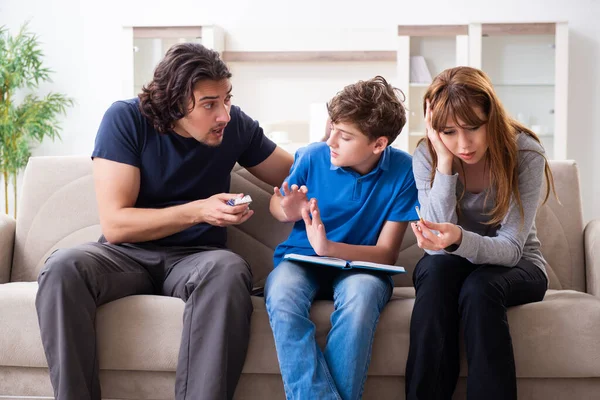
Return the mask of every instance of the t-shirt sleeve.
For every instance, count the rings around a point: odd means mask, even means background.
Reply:
[[[118,101],[112,104],[104,115],[97,133],[92,158],[96,157],[140,167],[140,156],[141,152],[140,137],[141,122],[133,106],[125,102]]]
[[[299,186],[306,185],[310,160],[309,161],[310,156],[307,151],[307,147],[304,147],[297,150],[295,154],[294,161],[291,168],[289,174],[284,181],[288,183],[289,186],[295,184]],[[280,188],[282,195],[284,194],[282,188]]]
[[[544,178],[546,160],[542,152],[530,151],[520,152],[519,171],[519,190],[524,214],[522,219],[518,206],[514,197],[511,201],[508,212],[502,221],[495,237],[482,236],[478,234],[461,228],[463,234],[461,244],[455,251],[450,253],[466,258],[474,264],[491,264],[511,267],[517,265],[522,256],[524,246],[533,225],[537,211]]]
[[[238,108],[232,110],[232,112],[237,112],[239,120],[238,124],[239,134],[243,137],[249,138],[246,142],[247,146],[238,159],[239,164],[246,168],[252,167],[258,165],[272,154],[276,147],[276,144],[264,135],[263,129],[259,125],[259,123],[251,118]]]
[[[414,152],[413,159],[413,169],[417,188],[421,214],[424,219],[435,223],[451,223],[456,224],[458,220],[456,209],[457,204],[456,193],[456,187],[458,180],[458,174],[446,175],[437,170],[432,186],[430,178],[432,167],[432,161],[425,143],[421,143]]]
[[[399,184],[399,188],[396,192],[396,194],[391,212],[387,220],[397,222],[413,221],[418,219],[415,208],[418,204],[418,191],[416,187],[412,166],[410,162],[408,164],[407,162],[408,168],[404,176],[404,180]]]

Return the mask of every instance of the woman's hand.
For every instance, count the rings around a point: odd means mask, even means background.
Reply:
[[[330,242],[327,238],[325,228],[320,217],[320,213],[317,204],[317,200],[314,198],[310,200],[308,209],[304,208],[302,210],[302,215],[306,228],[307,237],[316,254],[322,256],[326,256],[328,247]]]
[[[426,250],[435,251],[443,250],[449,246],[456,244],[456,245],[460,245],[462,238],[462,230],[457,225],[450,223],[435,223],[423,220],[415,223],[411,223],[411,227],[417,239],[417,243],[419,247]],[[432,232],[437,230],[438,234]]]
[[[437,157],[437,169],[442,173],[448,175],[452,175],[452,165],[454,156],[442,141],[438,132],[432,128],[431,124],[432,118],[432,113],[430,101],[426,99],[426,111],[425,118],[426,134],[436,153]]]

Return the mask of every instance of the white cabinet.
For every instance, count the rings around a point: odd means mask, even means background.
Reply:
[[[444,70],[460,65],[468,65],[469,61],[468,25],[434,25],[430,26],[398,26],[398,54],[397,58],[398,72],[397,86],[406,94],[407,118],[407,123],[402,132],[394,143],[395,146],[412,153],[418,142],[425,134],[425,128],[423,116],[423,98],[432,78]]]
[[[540,138],[550,159],[567,159],[568,67],[568,24],[563,22],[556,23],[544,23],[472,24],[471,28],[482,33],[473,37],[473,41],[479,40],[481,44],[480,64],[473,64],[489,74],[498,96],[511,116],[518,120],[537,134]]]
[[[133,36],[133,84],[131,88],[132,92],[128,97],[137,96],[141,91],[142,87],[152,80],[154,69],[170,47],[178,43],[190,42],[201,43],[206,47],[222,53],[224,49],[224,34],[222,29],[218,26],[165,26],[161,27],[135,27],[127,29],[127,33]]]
[[[482,69],[489,75],[498,96],[511,116],[521,122],[539,135],[550,159],[565,159],[567,155],[568,68],[568,27],[566,23],[530,23],[486,24],[474,23],[467,26],[400,26],[398,32],[398,75],[400,88],[407,88],[409,115],[407,127],[394,145],[411,152],[424,133],[422,101],[427,85],[410,81],[410,58],[422,55],[433,77],[446,68],[461,65],[467,65]]]

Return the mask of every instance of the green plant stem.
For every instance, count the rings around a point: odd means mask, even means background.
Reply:
[[[8,173],[5,169],[3,172],[4,182],[5,208],[5,212],[8,216],[9,211],[8,208]]]
[[[17,215],[17,175],[15,172],[13,175],[13,182],[14,208],[13,216],[16,221]]]

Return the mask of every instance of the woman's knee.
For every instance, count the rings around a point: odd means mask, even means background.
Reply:
[[[473,273],[465,280],[461,289],[459,297],[459,306],[462,308],[469,305],[489,306],[491,304],[496,304],[501,306],[503,303],[504,294],[500,284],[494,280],[490,280],[488,276]]]
[[[416,288],[417,287],[425,285],[439,287],[445,287],[448,282],[458,273],[454,267],[457,262],[457,256],[447,255],[425,255],[418,263],[414,271],[413,280]]]

